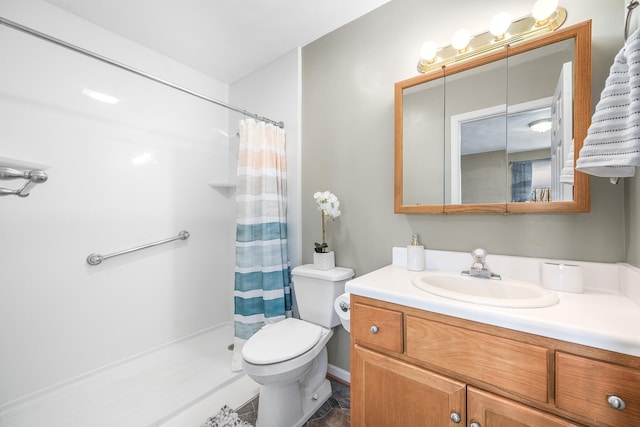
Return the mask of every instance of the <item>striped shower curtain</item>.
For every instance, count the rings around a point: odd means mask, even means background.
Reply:
[[[276,322],[291,316],[290,267],[288,258],[286,212],[287,205],[286,180],[285,131],[278,127],[251,119],[240,120],[240,144],[238,160],[236,201],[237,209],[235,285],[234,296],[234,321],[235,325],[234,354],[232,361],[232,371],[242,370],[241,351],[245,341],[264,325]]]
[[[512,162],[511,167],[511,202],[526,202],[531,200],[532,182],[532,161],[518,161],[516,162]]]

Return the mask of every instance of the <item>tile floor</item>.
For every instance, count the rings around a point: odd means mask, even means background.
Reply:
[[[332,396],[324,404],[308,421],[303,427],[349,427],[350,423],[350,391],[349,387],[339,382],[330,379],[332,390]],[[256,398],[242,407],[237,411],[240,419],[254,425],[256,421],[257,416],[258,398]]]

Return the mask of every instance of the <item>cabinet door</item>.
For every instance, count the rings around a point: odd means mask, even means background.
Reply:
[[[354,344],[351,353],[351,427],[378,427],[400,426],[423,427],[452,427],[464,425],[466,419],[465,412],[466,408],[465,399],[466,387],[464,383],[458,382],[404,362],[366,349]],[[452,420],[452,413],[457,414],[458,423]]]
[[[474,421],[480,427],[576,427],[581,425],[570,422],[549,414],[513,401],[500,397],[476,388],[468,386],[467,394],[468,414],[468,425],[473,425]]]

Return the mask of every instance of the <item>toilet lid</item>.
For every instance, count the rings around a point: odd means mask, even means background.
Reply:
[[[311,349],[319,340],[322,334],[322,327],[296,318],[288,318],[273,324],[269,324],[264,326],[249,339],[244,345],[242,351],[243,358],[250,363],[262,365],[275,363],[291,359]]]

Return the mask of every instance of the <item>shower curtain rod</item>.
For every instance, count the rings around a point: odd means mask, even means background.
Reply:
[[[201,94],[134,68],[109,58],[43,33],[10,20],[0,17],[0,24],[50,42],[98,60],[156,82],[212,103],[255,119],[270,123],[284,129],[284,122],[280,121],[278,122],[258,115]]]

